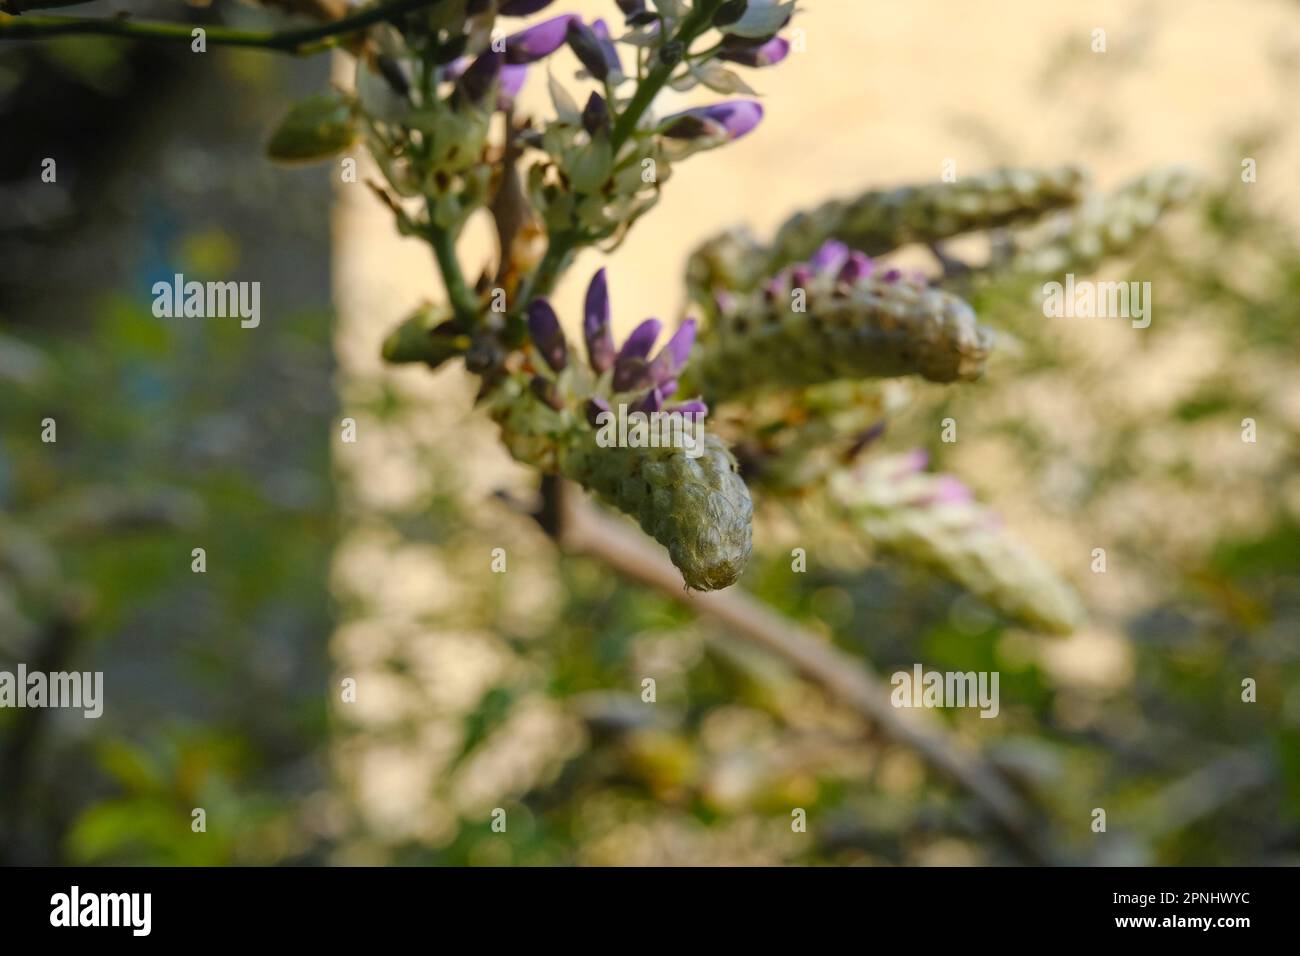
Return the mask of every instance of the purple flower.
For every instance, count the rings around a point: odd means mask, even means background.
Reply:
[[[556,315],[549,303],[544,299],[536,299],[528,307],[528,328],[534,344],[543,358],[553,371],[559,372],[567,365],[567,345]]]
[[[788,41],[777,36],[766,41],[756,41],[732,35],[728,35],[723,38],[718,54],[719,59],[752,67],[765,67],[781,62],[789,54],[790,46]]]
[[[705,138],[725,142],[741,138],[757,126],[763,115],[763,108],[758,102],[750,100],[735,100],[692,109],[665,117],[660,131],[669,138],[692,140]]]
[[[603,82],[610,73],[610,64],[600,40],[592,27],[586,25],[579,19],[575,18],[569,22],[566,32],[566,42],[591,76]]]
[[[650,363],[647,373],[653,385],[662,387],[671,381],[673,388],[668,393],[675,389],[677,376],[685,366],[695,339],[696,325],[694,319],[687,319],[678,329],[663,348]]]
[[[591,25],[592,30],[596,36],[603,52],[610,73],[615,81],[624,77],[620,57],[610,32],[603,18],[597,18]]]
[[[578,19],[577,14],[562,14],[507,37],[505,41],[505,61],[510,64],[524,64],[534,62],[548,56],[564,44],[568,27],[571,22]]]
[[[615,392],[622,392],[643,387],[649,383],[647,357],[659,335],[662,324],[656,319],[650,317],[638,325],[624,342],[615,359],[612,385]]]
[[[523,17],[538,12],[551,4],[554,0],[503,0],[498,9],[499,13],[504,16]]]
[[[813,255],[808,264],[816,274],[837,273],[848,263],[850,256],[850,249],[845,243],[832,239],[825,242]]]
[[[861,279],[869,276],[874,272],[875,264],[871,258],[859,251],[853,250],[841,269],[837,281],[853,284]]]
[[[615,352],[610,323],[611,310],[605,269],[601,268],[593,277],[586,293],[584,312],[583,329],[590,366],[599,376],[614,364]]]
[[[590,134],[594,135],[599,130],[607,128],[609,124],[609,114],[608,107],[604,99],[597,92],[592,92],[581,114],[581,122],[584,129]]]
[[[668,411],[685,415],[707,415],[708,411],[707,405],[701,400],[697,398],[682,402],[669,407]]]
[[[923,471],[929,463],[929,453],[922,449],[915,449],[900,456],[899,457],[898,477],[902,478]]]
[[[936,477],[931,491],[928,497],[931,502],[958,504],[973,502],[974,495],[970,488],[952,475],[943,474]]]

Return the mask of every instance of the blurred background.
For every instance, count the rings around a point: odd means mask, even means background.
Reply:
[[[442,291],[426,247],[400,237],[364,183],[341,183],[336,166],[281,169],[263,159],[265,136],[292,100],[350,75],[348,61],[71,38],[0,46],[0,641],[0,669],[103,670],[107,705],[98,721],[60,710],[0,710],[0,863],[206,864],[999,864],[1027,857],[927,761],[767,654],[589,558],[562,556],[534,522],[501,501],[534,497],[537,478],[508,459],[461,369],[384,368],[378,344],[397,319]],[[1037,857],[1085,863],[1294,864],[1300,854],[1300,214],[1300,6],[1290,1],[1065,3],[804,0],[805,51],[754,77],[767,117],[742,143],[689,160],[616,256],[584,253],[554,300],[572,329],[589,273],[608,265],[617,331],[682,310],[684,259],[701,239],[742,222],[764,237],[794,211],[871,187],[933,182],[950,159],[961,177],[999,166],[1085,165],[1103,189],[1157,166],[1188,166],[1207,189],[1101,277],[1152,282],[1153,324],[1046,322],[1028,287],[1002,284],[970,290],[983,323],[1015,336],[978,386],[921,387],[881,441],[884,452],[927,448],[937,468],[957,474],[1084,597],[1089,623],[1060,639],[1014,628],[959,589],[890,561],[838,553],[810,538],[807,574],[790,574],[790,517],[764,513],[743,587],[874,669],[998,670],[1001,718],[940,711],[944,737],[983,756],[1033,812]],[[261,281],[262,324],[153,318],[150,286],[173,275]],[[82,10],[259,25],[277,15],[220,1],[211,9],[99,2]],[[489,258],[487,223],[475,223],[460,248],[470,274]],[[581,0],[563,8],[614,18],[609,0]],[[523,102],[546,111],[544,82],[534,74]],[[944,418],[961,422],[956,444],[939,441]],[[40,182],[43,158],[57,158],[57,182]],[[1095,547],[1107,549],[1107,573],[1090,571]],[[507,572],[491,573],[492,549],[506,549]],[[1092,832],[1094,808],[1107,810],[1107,833]],[[1242,419],[1256,420],[1257,442],[1241,441]],[[807,812],[807,832],[791,829],[792,808]],[[1257,181],[1242,182],[1242,159],[1256,160]],[[206,809],[206,833],[190,829],[195,807]],[[1241,701],[1244,678],[1257,682],[1257,702]],[[40,439],[45,418],[57,422],[57,442]]]

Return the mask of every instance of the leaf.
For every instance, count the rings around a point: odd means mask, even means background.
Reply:
[[[578,126],[581,122],[581,111],[577,103],[564,87],[555,79],[554,75],[548,72],[548,89],[559,120],[564,123]]]
[[[726,95],[741,93],[751,95],[756,95],[755,91],[736,73],[715,62],[697,66],[693,65],[690,70],[706,87],[715,92]]]
[[[352,146],[359,136],[352,101],[341,93],[331,92],[314,96],[295,105],[281,122],[268,143],[267,154],[271,159],[281,162],[311,162],[326,159]]]

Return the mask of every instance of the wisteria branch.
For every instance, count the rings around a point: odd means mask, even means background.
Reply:
[[[51,0],[4,0],[0,20],[0,40],[35,39],[69,35],[96,35],[157,42],[192,42],[194,28],[202,27],[208,44],[268,50],[302,56],[322,52],[338,45],[341,38],[370,26],[408,13],[442,4],[446,0],[392,0],[386,3],[376,3],[344,18],[317,26],[279,31],[251,31],[204,25],[131,20],[127,18],[94,18],[51,16],[20,17],[8,15],[27,9],[61,5]]]
[[[658,590],[701,615],[716,621],[738,636],[781,658],[836,699],[899,743],[917,752],[928,764],[972,796],[1025,862],[1038,865],[1060,862],[1045,842],[1039,814],[1006,784],[999,771],[980,756],[949,737],[935,720],[920,711],[895,709],[890,703],[890,686],[858,659],[847,655],[739,588],[709,592],[682,589],[681,575],[645,537],[621,521],[608,517],[589,505],[573,487],[556,481],[545,496],[552,532],[566,550],[595,557],[623,575]]]

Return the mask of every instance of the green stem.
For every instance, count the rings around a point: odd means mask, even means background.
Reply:
[[[0,13],[0,40],[49,37],[63,35],[98,35],[161,42],[192,42],[192,30],[201,27],[210,44],[271,50],[301,55],[313,54],[336,46],[342,36],[407,13],[441,4],[446,0],[390,0],[375,4],[339,20],[313,27],[281,31],[247,31],[207,25],[136,21],[119,18],[92,18],[45,16],[16,18]]]
[[[557,280],[566,267],[571,253],[583,243],[583,236],[579,233],[569,231],[558,233],[551,238],[542,261],[522,286],[511,314],[507,321],[506,338],[507,344],[518,347],[526,339],[526,328],[522,315],[528,304],[536,298],[547,295],[551,292]]]
[[[471,329],[477,318],[479,310],[478,299],[468,285],[460,268],[454,245],[454,237],[450,231],[431,226],[428,230],[428,240],[433,249],[446,289],[449,302],[460,325],[467,330]]]
[[[670,65],[660,62],[654,66],[639,85],[627,107],[617,119],[611,137],[611,144],[615,154],[636,130],[637,124],[658,93],[669,80],[676,64]],[[715,15],[724,0],[699,0],[698,4],[682,21],[676,33],[669,42],[679,42],[687,53],[692,42],[709,28]]]
[[[521,345],[526,336],[526,328],[522,313],[533,299],[548,294],[567,265],[573,251],[591,240],[580,232],[572,231],[559,232],[551,238],[542,261],[523,286],[507,321],[506,344]],[[635,131],[637,123],[656,95],[669,80],[674,67],[659,63],[641,80],[631,101],[618,118],[611,135],[611,145],[614,155]],[[680,43],[688,51],[691,43],[711,26],[713,18],[724,0],[698,0],[697,6],[683,19],[671,41]]]

